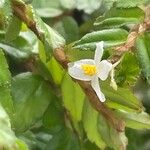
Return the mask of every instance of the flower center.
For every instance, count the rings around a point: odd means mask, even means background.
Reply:
[[[94,65],[85,64],[81,66],[83,71],[84,71],[84,74],[91,76],[95,74],[96,74],[96,66]]]

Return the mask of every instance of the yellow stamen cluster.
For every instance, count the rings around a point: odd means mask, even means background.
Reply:
[[[82,64],[82,69],[84,72],[84,74],[91,76],[96,74],[96,66],[95,65],[85,64],[83,66]]]

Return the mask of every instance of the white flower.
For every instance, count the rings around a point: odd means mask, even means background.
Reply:
[[[95,53],[94,60],[92,59],[83,59],[75,62],[69,63],[68,64],[68,71],[70,76],[76,79],[86,81],[91,81],[91,85],[94,90],[96,93],[101,102],[103,102],[105,101],[105,97],[103,93],[101,91],[99,84],[99,77],[102,81],[106,80],[113,66],[113,65],[106,60],[101,60],[103,53],[104,49],[103,48],[103,42],[100,42],[96,44],[96,48]]]

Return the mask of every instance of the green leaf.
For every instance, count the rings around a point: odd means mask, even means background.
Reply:
[[[102,2],[101,0],[91,0],[93,1],[85,0],[75,0],[77,1],[71,0],[59,0],[51,1],[41,0],[43,1],[38,0],[34,0],[32,3],[34,7],[35,7],[37,12],[39,16],[47,18],[56,17],[60,15],[67,10],[72,10],[76,8],[76,9],[85,11],[85,13],[90,14],[92,13],[100,7]]]
[[[28,47],[29,44],[31,48],[31,50],[30,51],[34,54],[38,54],[39,53],[38,48],[38,39],[36,35],[30,30],[27,28],[25,24],[23,24],[22,27],[21,31],[22,30],[19,35],[19,37],[21,37],[27,41],[27,45],[24,47]]]
[[[8,85],[9,84],[10,85],[11,76],[9,71],[7,62],[4,54],[2,50],[0,50],[0,86]]]
[[[82,112],[84,100],[85,96],[82,90],[78,84],[72,81],[72,79],[66,74],[63,79],[61,87],[62,91],[62,94],[64,105],[66,108],[70,113],[74,120],[75,119],[76,121],[80,121],[82,116]]]
[[[23,1],[27,4],[29,4],[33,1],[31,0],[21,0]]]
[[[109,7],[113,6],[113,3],[116,7],[121,8],[128,8],[140,6],[144,5],[149,3],[149,0],[125,0],[127,1],[121,0],[106,0],[103,2],[107,3],[105,4],[110,6]]]
[[[9,115],[11,118],[13,114],[13,105],[10,88],[11,84],[11,76],[9,71],[7,62],[3,53],[1,49],[0,52],[0,102],[6,111]]]
[[[11,1],[9,0],[4,0],[0,2],[0,8],[2,8],[4,13],[7,17],[11,15],[12,13],[11,5]]]
[[[55,48],[60,48],[58,47],[64,46],[65,42],[65,39],[60,35],[53,29],[42,21],[41,18],[40,18],[36,15],[34,14],[32,15],[35,15],[34,22],[35,20],[37,28],[40,32],[40,38],[44,45],[46,53],[47,58],[49,58],[50,55]]]
[[[102,138],[101,134],[98,131],[98,125],[97,127],[98,121],[98,112],[94,110],[88,101],[88,99],[86,99],[84,104],[83,113],[83,120],[82,118],[84,128],[86,132],[88,138],[92,143],[94,142],[99,148],[104,149],[105,149],[106,145]]]
[[[116,111],[116,113],[118,116],[119,117],[125,121],[127,127],[135,129],[150,129],[150,115],[145,112],[137,113],[131,113],[123,111],[118,111],[120,110]]]
[[[142,72],[144,76],[147,80],[147,81],[150,85],[150,46],[149,42],[150,38],[150,34],[148,33],[144,33],[146,34],[143,34],[139,36],[138,37],[136,40],[136,46],[138,59],[142,70]]]
[[[62,68],[58,62],[56,61],[54,57],[52,57],[48,63],[47,61],[47,67],[52,76],[53,79],[56,84],[61,84],[63,76],[64,76],[64,72]]]
[[[54,97],[52,102],[50,104],[45,112],[44,116],[43,117],[43,123],[44,127],[45,127],[52,131],[56,131],[55,132],[60,130],[62,127],[63,125],[64,127],[64,111],[58,98],[56,97]]]
[[[50,102],[53,97],[53,95],[49,86],[40,76],[31,74],[32,73],[23,73],[14,77],[12,81],[12,96],[14,104],[15,111],[14,118],[14,127],[17,132],[21,132],[26,130],[33,125],[41,118],[48,107],[48,106]]]
[[[53,138],[49,141],[45,150],[80,150],[80,146],[77,138],[69,129],[65,129],[65,128],[63,129],[59,132],[53,135]]]
[[[17,150],[29,150],[28,146],[21,140],[19,139],[18,138],[16,142],[17,146]]]
[[[74,49],[76,48],[72,47],[72,44],[70,44],[66,46],[65,49],[65,54],[67,55],[68,59],[69,60],[73,62],[73,61],[77,61],[81,59],[93,59],[94,57],[94,51],[89,51],[91,50],[86,51],[79,49]]]
[[[112,7],[111,9],[104,14],[104,16],[102,16],[98,17],[94,24],[95,26],[96,24],[97,28],[114,28],[124,26],[122,25],[136,24],[144,20],[144,11],[141,9],[137,7],[131,8],[118,8]]]
[[[61,5],[61,7],[63,7],[65,9],[70,10],[75,9],[77,3],[76,2],[78,1],[70,0],[59,0],[59,1]]]
[[[128,136],[128,140],[129,142],[127,148],[129,150],[148,150],[149,148],[149,142],[150,132],[147,130],[143,131],[139,131],[128,128],[126,132],[127,136]]]
[[[119,7],[124,8],[133,7],[140,6],[148,2],[150,0],[125,0],[127,1],[121,0],[116,0],[116,6]]]
[[[40,1],[42,0],[35,0],[33,1],[32,2],[33,7],[36,9],[38,15],[42,17],[48,18],[51,17],[49,18],[54,17],[56,17],[62,14],[63,13],[63,9],[62,9],[59,1],[61,0],[50,1],[44,0]]]
[[[111,87],[110,86],[108,83],[104,82],[102,84],[101,82],[101,87],[104,94],[105,95],[107,100],[106,101],[106,106],[107,104],[110,108],[119,109],[131,112],[141,112],[143,109],[143,107],[141,103],[134,95],[129,89],[125,88],[118,87],[118,88],[119,89],[115,90]]]
[[[90,142],[91,141],[87,140],[84,142],[83,149],[81,150],[99,150],[99,149],[95,144]]]
[[[40,59],[44,66],[42,66],[41,65],[41,69],[44,69],[45,66],[45,70],[47,70],[47,71],[44,76],[46,76],[49,80],[50,75],[51,77],[55,83],[55,84],[59,84],[57,85],[61,84],[62,79],[64,75],[64,71],[62,67],[60,65],[55,59],[54,57],[51,57],[49,61],[47,61],[46,54],[44,50],[44,47],[42,43],[40,41],[39,44],[39,53]],[[44,73],[44,71],[41,72]]]
[[[127,143],[127,139],[124,132],[119,132],[112,127],[106,120],[102,115],[99,115],[98,122],[98,130],[101,135],[102,135],[102,139],[106,142],[107,146],[108,146],[114,149],[115,150],[122,150],[126,149],[126,146],[128,142]]]
[[[12,147],[15,147],[15,144],[16,138],[14,133],[11,129],[10,121],[8,116],[5,111],[1,105],[0,103],[0,148],[10,150],[12,150]]]
[[[93,1],[85,0],[77,0],[76,3],[76,5],[77,9],[82,10],[84,10],[87,14],[91,14],[92,13],[96,10],[101,6],[102,0],[91,0]]]
[[[87,34],[84,36],[78,41],[74,44],[74,48],[77,48],[85,50],[89,49],[93,49],[92,50],[96,48],[96,43],[102,41],[106,42],[105,43],[106,48],[107,47],[114,46],[124,43],[126,41],[128,34],[129,33],[125,30],[121,29],[107,29],[109,30],[104,30],[92,32]]]
[[[52,49],[58,48],[60,46],[64,45],[65,41],[64,38],[63,38],[53,29],[42,21],[42,19],[36,14],[32,8],[30,8],[31,13],[32,11],[32,17],[34,17],[30,19],[34,19],[32,20],[36,22],[36,27],[39,32],[40,30],[40,35],[39,35],[41,39],[45,46],[45,48],[47,48],[46,45],[47,46]]]
[[[65,17],[61,20],[63,21],[61,21],[56,24],[55,25],[55,29],[65,38],[67,43],[70,43],[79,39],[79,29],[76,21],[71,17]]]
[[[0,3],[0,24],[3,28],[4,30],[5,28],[7,25],[7,24],[11,17],[12,13],[11,5],[11,1],[9,0],[1,0]]]
[[[57,0],[53,1],[41,0],[43,1],[39,0],[34,0],[32,3],[33,7],[36,9],[37,13],[40,17],[49,18],[57,17],[61,15],[68,10],[71,10],[75,8],[76,6],[76,2],[73,0]]]
[[[8,54],[16,61],[23,61],[27,59],[31,56],[32,52],[33,48],[34,49],[32,44],[28,43],[30,42],[26,40],[22,35],[18,36],[15,40],[8,42],[4,41],[3,39],[3,35],[1,35],[0,40],[0,48],[1,48]]]
[[[82,36],[86,34],[90,31],[93,30],[93,26],[95,19],[91,18],[88,19],[88,20],[80,25],[79,28],[80,35],[82,35]]]
[[[118,0],[104,0],[103,3],[103,7],[107,10],[108,10],[113,7],[114,3]]]
[[[132,53],[126,53],[123,58],[122,62],[118,65],[115,75],[116,81],[118,85],[123,86],[128,86],[131,85],[129,86],[133,85],[131,86],[135,85],[135,84],[140,73],[140,70],[138,62],[136,56]],[[130,66],[129,64],[130,61]]]
[[[21,8],[22,13],[25,13],[28,19],[28,22],[32,22],[34,25],[34,30],[35,30],[37,35],[39,39],[43,42],[47,58],[47,60],[50,58],[51,54],[55,48],[59,48],[65,44],[65,39],[61,36],[53,29],[42,21],[42,19],[37,15],[35,11],[31,5],[27,5],[23,2],[21,1],[17,1],[13,4],[19,9]]]
[[[40,128],[38,128],[35,132],[31,132],[31,130],[29,130],[26,132],[22,133],[16,136],[20,137],[18,138],[20,139],[26,143],[27,143],[27,144],[29,148],[29,150],[38,150],[36,149],[41,150],[45,150],[45,148],[48,142],[52,137],[53,136],[49,134],[46,132],[42,132],[44,131]]]
[[[22,22],[15,16],[13,16],[13,18],[12,16],[8,26],[6,30],[5,39],[7,41],[11,41],[17,38],[17,36],[18,36],[21,29]]]

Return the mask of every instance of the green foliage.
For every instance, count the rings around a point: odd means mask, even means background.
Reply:
[[[94,12],[96,10],[101,6],[102,0],[91,0],[93,1],[85,0],[77,0],[76,4],[77,6],[76,5],[77,9],[82,10],[83,10],[87,13],[90,14]]]
[[[64,74],[64,70],[63,72],[62,68],[55,59],[54,57],[51,57],[49,61],[47,61],[46,55],[43,44],[40,41],[39,43],[39,55],[41,63],[39,64],[41,64],[40,68],[41,72],[40,70],[41,73],[44,77],[49,79],[51,77],[55,83],[56,84],[61,84],[62,79]]]
[[[124,149],[126,146],[127,142],[127,138],[125,136],[124,132],[119,132],[114,129],[102,116],[91,107],[89,102],[87,101],[85,101],[84,109],[83,114],[83,122],[84,128],[90,141],[96,143],[96,145],[102,149],[109,145],[111,147],[115,149]]]
[[[38,15],[40,15],[42,17],[55,17],[60,15],[64,12],[63,11],[60,5],[59,0],[52,1],[42,0],[43,1],[39,0],[34,0],[32,3],[33,6],[36,10]]]
[[[65,17],[61,20],[63,21],[61,21],[56,24],[55,25],[55,29],[65,38],[67,43],[70,43],[79,39],[79,30],[78,26],[76,22],[73,18],[69,17]]]
[[[132,113],[121,111],[117,111],[119,117],[124,119],[126,123],[126,126],[130,128],[137,129],[150,129],[150,115],[144,112],[138,113]]]
[[[1,49],[0,51],[0,102],[5,109],[8,114],[12,117],[13,113],[13,105],[10,91],[11,81],[11,76],[8,68],[8,64],[7,63],[3,52],[2,51]]]
[[[44,127],[49,129],[51,131],[55,131],[55,132],[60,130],[64,125],[64,111],[63,113],[64,109],[61,106],[60,102],[59,102],[60,100],[56,97],[54,97],[52,102],[49,105],[47,109],[44,114],[43,119],[43,123]]]
[[[73,119],[77,120],[75,121],[80,121],[82,116],[82,110],[84,102],[84,100],[85,96],[83,92],[77,83],[74,83],[68,75],[66,74],[63,79],[61,87],[62,89],[62,94],[64,105],[65,106],[67,110],[69,110],[70,113]]]
[[[30,127],[34,125],[34,123],[38,121],[43,115],[48,106],[53,98],[53,95],[49,88],[49,86],[40,76],[31,74],[32,73],[23,73],[14,77],[12,81],[12,97],[15,111],[13,123],[14,121],[14,127],[17,132],[22,132],[26,130]]]
[[[92,32],[87,34],[84,36],[78,41],[74,44],[74,48],[82,49],[85,50],[90,49],[94,50],[96,48],[95,44],[100,41],[104,41],[105,42],[105,46],[110,47],[110,46],[114,46],[124,43],[127,37],[128,33],[126,30],[120,29],[107,29],[109,30],[104,30]]]
[[[102,115],[99,115],[98,124],[98,129],[100,133],[101,134],[103,139],[109,147],[114,148],[112,149],[118,150],[125,149],[126,146],[128,142],[124,132],[119,132],[112,127]]]
[[[145,18],[149,20],[148,13],[144,11],[148,4],[148,0],[85,0],[41,0],[1,0],[0,3],[0,97],[0,149],[11,150],[88,150],[110,149],[119,150],[132,149],[145,150],[149,149],[148,139],[150,134],[146,129],[150,129],[150,117],[148,113],[150,107],[149,98],[149,87],[140,76],[140,71],[142,71],[142,75],[150,84],[150,43],[149,45],[150,36],[149,32],[145,31]],[[76,61],[82,59],[93,59],[97,43],[104,40],[104,54],[102,58],[114,63],[122,58],[121,62],[114,68],[114,78],[118,86],[118,90],[114,90],[110,85],[110,81],[112,84],[112,71],[109,75],[108,80],[100,82],[100,87],[106,98],[105,104],[100,102],[93,96],[89,101],[85,94],[93,92],[90,87],[92,82],[79,82],[83,89],[78,85],[78,81],[70,77],[67,72],[67,62]],[[126,128],[132,128],[124,131],[117,128],[120,124],[115,124],[114,120],[124,122]],[[130,31],[137,31],[139,27],[138,37],[130,37]],[[127,48],[136,40],[131,53]],[[117,46],[125,47],[123,50],[119,51]],[[129,136],[129,145],[127,146],[127,138]],[[61,50],[56,54],[55,49]],[[145,105],[143,106],[141,100],[143,100]],[[65,51],[65,58],[62,51]],[[135,132],[133,129],[140,130]],[[99,112],[94,109],[100,109]],[[102,107],[98,108],[99,104]]]
[[[72,61],[76,61],[82,59],[87,59],[85,58],[93,59],[94,55],[94,51],[89,50],[85,51],[87,50],[76,49],[71,45],[73,44],[70,44],[65,47],[65,52],[68,57],[69,60]]]
[[[108,5],[110,7],[113,5],[117,6],[119,8],[128,8],[140,6],[144,5],[149,3],[149,0],[125,0],[127,1],[121,0],[104,0],[104,4],[105,2],[107,6]]]
[[[71,11],[72,9],[76,9],[85,11],[87,14],[91,14],[92,13],[96,10],[101,6],[101,2],[103,1],[99,0],[94,0],[90,1],[86,0],[75,0],[77,1],[71,0],[57,0],[53,1],[41,0],[43,1],[39,0],[34,0],[32,3],[32,4],[36,10],[39,16],[46,18],[51,18],[56,17],[61,15],[65,12]]]
[[[21,140],[16,138],[15,133],[12,131],[9,117],[1,105],[0,103],[0,146],[2,149],[13,150],[11,149],[16,150],[28,150],[28,146]]]
[[[138,6],[142,5],[148,2],[150,0],[125,0],[127,1],[121,0],[117,0],[116,3],[117,7],[125,7],[125,8]]]
[[[7,60],[6,62],[5,56],[2,50],[0,50],[0,62],[1,60],[0,65],[0,85],[2,86],[6,85],[10,85],[10,82],[11,78],[10,80],[11,76],[8,68]]]
[[[96,28],[116,28],[126,25],[135,24],[140,22],[143,21],[144,17],[144,11],[137,7],[131,8],[123,8],[125,9],[113,7],[105,13],[104,16],[101,16],[97,18],[94,24],[94,25],[99,26]]]
[[[140,71],[140,70],[137,58],[133,53],[126,53],[124,56],[122,61],[119,65],[116,72],[116,81],[118,85],[123,86],[130,86],[128,85],[132,86],[135,85],[136,82],[138,78]],[[130,62],[130,65],[127,64]]]
[[[10,122],[9,118],[5,111],[0,104],[0,147],[10,150],[11,150],[12,147],[15,147],[15,135],[11,129]]]
[[[98,112],[94,110],[86,98],[83,110],[83,125],[86,132],[87,136],[91,142],[97,143],[96,144],[97,146],[102,149],[105,149],[106,145],[102,138],[102,136],[98,131],[98,116],[99,116]]]
[[[32,149],[37,149],[44,150],[46,146],[48,141],[52,138],[52,135],[45,132],[39,128],[38,127],[38,131],[33,133],[32,131],[28,130],[28,131],[18,135],[19,138],[23,141],[28,144],[29,150]]]
[[[111,88],[109,84],[104,82],[105,83],[101,83],[101,86],[103,91],[105,95],[107,100],[106,103],[109,107],[116,109],[119,109],[124,110],[128,112],[141,112],[143,108],[142,104],[141,103],[130,90],[126,88],[118,87],[117,91],[116,89],[115,91],[112,87]]]
[[[41,18],[40,18],[35,14],[33,14],[33,16],[35,15],[34,21],[36,22],[37,28],[40,32],[40,38],[44,45],[44,46],[46,53],[47,58],[49,58],[50,53],[52,53],[52,50],[61,46],[65,44],[65,42],[64,38],[63,38],[55,31],[42,21]]]
[[[149,132],[145,131],[140,131],[129,129],[127,129],[127,134],[129,141],[129,143],[127,147],[128,150],[135,150],[133,149],[140,150],[148,150],[149,148],[149,140],[150,132],[148,131]]]
[[[52,140],[50,140],[46,148],[46,150],[69,150],[73,149],[74,150],[80,150],[80,149],[77,137],[69,130],[68,129],[64,129],[62,130],[58,133],[53,136]]]
[[[11,1],[9,0],[3,0],[1,1],[0,2],[0,29],[3,28],[5,29],[9,20],[10,20],[12,12],[11,5]]]
[[[63,72],[62,68],[55,59],[55,58],[52,57],[48,63],[47,61],[47,66],[49,71],[51,74],[53,79],[56,84],[61,84],[64,73],[64,70]]]
[[[35,44],[33,39],[35,39],[35,37],[31,35],[29,34],[31,33],[26,32],[22,32],[19,36],[15,37],[16,38],[12,41],[6,41],[4,40],[4,36],[5,35],[1,34],[0,41],[0,47],[9,55],[16,61],[24,61],[28,59],[32,54],[34,52],[34,48]],[[26,35],[30,35],[32,39],[32,42],[30,39],[26,39]]]
[[[16,142],[17,146],[17,150],[29,150],[27,145],[26,144],[26,143],[19,139],[17,139]]]
[[[24,8],[24,12],[22,13],[25,13],[26,11],[29,21],[30,19],[29,23],[29,25],[32,21],[34,25],[36,29],[35,29],[36,31],[34,32],[38,32],[37,35],[38,33],[38,38],[43,42],[46,53],[47,60],[48,59],[49,59],[53,49],[60,47],[65,44],[65,39],[58,34],[58,33],[45,23],[42,20],[36,13],[32,6],[28,5],[25,5],[25,3],[21,1],[18,1],[19,5],[23,8]]]
[[[150,37],[149,33],[145,33],[145,34],[139,36],[136,41],[137,54],[139,62],[141,66],[142,72],[144,76],[147,80],[147,81],[150,85],[150,64],[149,66],[150,62],[150,50],[149,45],[150,47],[149,42]]]
[[[87,141],[84,142],[83,150],[99,150],[99,149],[95,144],[91,143],[87,140]]]
[[[17,38],[18,35],[21,29],[22,22],[15,16],[13,16],[10,21],[6,31],[5,37],[6,41],[11,41]]]

